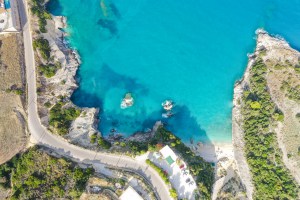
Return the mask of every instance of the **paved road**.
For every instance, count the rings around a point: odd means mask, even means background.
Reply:
[[[172,199],[169,195],[168,188],[160,177],[153,169],[148,167],[144,161],[138,161],[129,157],[90,151],[71,144],[67,142],[62,138],[50,133],[46,128],[42,126],[37,111],[37,101],[35,68],[34,55],[32,44],[31,30],[29,24],[27,8],[26,0],[20,0],[19,3],[20,16],[23,29],[26,71],[27,73],[28,97],[28,125],[32,140],[38,144],[46,146],[57,152],[67,155],[80,162],[96,164],[105,164],[117,167],[127,168],[135,171],[147,178],[154,187],[162,200]]]

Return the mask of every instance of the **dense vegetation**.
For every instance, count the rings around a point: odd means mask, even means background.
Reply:
[[[272,130],[272,125],[276,125],[276,119],[278,119],[278,115],[282,115],[282,114],[273,102],[268,90],[266,80],[267,67],[266,66],[261,58],[257,58],[251,69],[250,84],[248,90],[244,91],[242,99],[243,103],[242,106],[244,137],[246,143],[245,147],[247,160],[250,167],[255,187],[255,192],[254,199],[297,199],[297,195],[298,187],[284,165],[282,159],[281,152],[277,144],[276,134]]]
[[[179,138],[172,133],[161,126],[157,131],[155,136],[155,140],[159,142],[154,146],[152,146],[153,142],[149,144],[150,148],[157,148],[157,144],[163,143],[166,144],[170,145],[184,160],[187,164],[191,173],[194,177],[201,195],[202,200],[203,199],[210,199],[211,197],[212,188],[214,180],[214,171],[210,163],[206,162],[203,158],[194,154],[189,147],[188,147],[183,143],[181,142],[180,138]]]
[[[0,177],[4,177],[0,183],[0,187],[8,188],[12,187],[11,199],[75,199],[79,197],[85,188],[85,185],[88,179],[93,172],[93,169],[89,168],[85,170],[75,166],[73,163],[61,158],[60,159],[52,157],[35,148],[32,148],[23,154],[15,157],[7,163],[0,166]]]
[[[6,92],[9,93],[13,92],[14,93],[17,95],[23,95],[24,94],[24,90],[20,88],[14,88],[12,89],[11,87],[10,89],[6,89]]]
[[[111,143],[102,137],[99,137],[97,143],[98,141],[98,144],[101,148],[106,149],[110,149],[111,145]]]
[[[162,169],[159,167],[154,163],[148,159],[147,158],[146,163],[150,166],[157,172],[167,185],[171,184],[170,183],[167,172]],[[174,198],[177,198],[178,195],[175,189],[173,188],[172,188],[168,191],[170,192],[170,196]]]
[[[50,114],[49,125],[50,125],[55,128],[55,129],[60,135],[64,135],[67,134],[70,127],[72,121],[79,117],[80,113],[81,113],[80,110],[73,107],[64,108],[64,103],[60,101],[50,109]]]
[[[191,173],[194,177],[201,195],[201,199],[210,199],[214,177],[214,172],[212,167],[210,163],[206,162],[203,158],[194,154],[191,149],[181,142],[180,138],[179,138],[169,131],[162,126],[160,126],[156,132],[154,137],[148,141],[144,142],[130,141],[117,143],[120,147],[125,148],[130,150],[131,154],[138,155],[144,153],[148,151],[159,151],[163,146],[168,145],[172,147],[176,152],[187,164],[189,168]]]
[[[300,85],[294,86],[296,87],[291,86],[289,82],[285,81],[282,84],[281,88],[280,88],[281,90],[286,92],[286,96],[291,100],[298,102],[300,102]]]
[[[33,47],[35,50],[38,49],[40,54],[42,58],[48,61],[50,58],[50,56],[51,48],[50,48],[48,40],[41,37],[42,38],[39,38],[33,41]]]
[[[169,181],[167,172],[162,169],[159,167],[154,163],[148,159],[147,158],[146,163],[150,166],[157,172],[158,172],[158,173],[162,179],[163,179],[166,184],[170,184],[170,181]]]
[[[38,68],[45,77],[49,78],[53,77],[56,73],[57,70],[61,68],[61,67],[60,63],[56,63],[55,65],[51,64],[46,65],[42,65],[38,66]]]
[[[47,19],[51,19],[51,14],[46,11],[44,3],[45,3],[44,0],[31,0],[32,4],[31,9],[32,14],[38,17],[38,21],[39,27],[40,32],[45,33],[47,32],[46,26],[47,24]]]

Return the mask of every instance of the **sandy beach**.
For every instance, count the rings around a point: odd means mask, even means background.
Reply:
[[[234,159],[233,144],[230,142],[229,142],[219,143],[221,142],[208,144],[206,143],[200,143],[200,142],[190,147],[199,155],[205,159],[206,161],[216,163],[222,158],[226,157],[230,159]]]

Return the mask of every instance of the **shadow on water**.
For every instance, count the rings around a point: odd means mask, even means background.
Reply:
[[[192,115],[190,110],[187,106],[183,105],[178,105],[174,108],[174,112],[175,114],[170,118],[162,121],[166,121],[168,129],[176,134],[176,135],[180,135],[181,139],[185,142],[193,141],[194,140],[199,140],[207,142],[205,143],[210,143],[210,140],[207,135],[206,132],[197,121],[197,119],[193,116]]]
[[[92,76],[88,78],[82,78],[80,74],[80,68],[79,70],[76,76],[77,76],[78,80],[82,80],[89,81],[89,85],[92,85],[93,89],[101,92],[101,98],[105,98],[107,92],[113,88],[122,89],[126,90],[126,91],[138,94],[147,95],[149,93],[148,89],[141,84],[135,79],[128,76],[122,75],[116,72],[106,64],[103,64],[101,68],[94,68],[95,72],[91,72]],[[73,92],[72,99],[76,105],[86,107],[102,107],[103,103],[95,93],[87,93],[87,90],[82,88],[79,84],[79,88]],[[101,80],[101,83],[96,82],[95,80]]]
[[[106,19],[99,19],[97,23],[99,25],[103,28],[109,30],[109,31],[111,34],[112,35],[117,35],[118,31],[116,22],[114,20]]]
[[[103,106],[103,102],[102,99],[101,99],[96,95],[92,93],[88,93],[88,92],[79,88],[80,89],[75,90],[71,98],[71,101],[77,105],[77,106],[82,107],[89,107],[89,108],[93,107],[100,108],[100,110]]]
[[[99,77],[97,77],[97,80],[101,80],[101,88],[105,90],[101,92],[104,92],[112,88],[117,88],[124,89],[129,92],[138,93],[140,93],[144,95],[148,95],[149,92],[147,88],[138,82],[137,79],[127,76],[119,74],[106,64],[103,64],[100,70],[100,73],[97,69],[97,74],[99,74]]]
[[[52,15],[57,16],[58,16],[62,15],[63,11],[63,8],[60,3],[59,0],[50,0],[46,5],[46,10],[49,11]]]
[[[110,7],[110,9],[113,15],[118,19],[122,18],[121,17],[121,15],[119,11],[115,5],[115,4],[111,2],[109,5]]]
[[[107,1],[101,0],[100,3],[100,5],[102,13],[103,16],[98,20],[97,24],[101,26],[104,29],[108,30],[112,36],[113,36],[117,35],[118,31],[117,24],[117,19],[118,21],[121,17],[121,15],[119,11],[113,2],[109,1],[111,0]]]

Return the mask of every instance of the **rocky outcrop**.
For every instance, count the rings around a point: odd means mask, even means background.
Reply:
[[[286,117],[285,106],[289,102],[285,99],[280,102],[280,97],[285,96],[280,89],[282,82],[278,82],[279,79],[285,75],[272,71],[277,67],[273,67],[279,64],[286,67],[290,72],[285,74],[296,74],[293,68],[299,64],[300,53],[290,47],[288,43],[283,39],[279,37],[273,37],[263,30],[257,30],[257,42],[255,52],[249,56],[249,60],[247,68],[242,79],[235,84],[232,115],[232,132],[235,158],[236,158],[240,176],[243,183],[246,186],[248,199],[252,199],[254,188],[251,178],[250,170],[244,153],[244,145],[245,145],[242,125],[243,117],[241,113],[241,106],[240,104],[243,93],[249,84],[249,74],[252,66],[257,57],[261,57],[268,67],[267,80],[268,86],[272,99],[283,112]],[[279,148],[283,151],[283,161],[294,177],[299,183],[299,173],[297,169],[297,164],[291,162],[287,157],[287,155],[283,141],[284,136],[283,135],[282,127],[286,122],[286,118],[284,123],[279,122],[278,127],[274,129],[277,135]],[[278,77],[269,78],[277,74]]]
[[[44,104],[55,105],[58,101],[62,100],[66,103],[64,107],[76,107],[81,110],[80,116],[72,123],[68,133],[65,137],[69,142],[78,144],[78,145],[86,147],[91,147],[96,145],[90,143],[90,136],[95,133],[99,134],[101,133],[97,130],[98,120],[97,122],[98,109],[94,108],[79,108],[72,103],[70,99],[73,92],[78,86],[75,79],[76,73],[80,63],[80,59],[78,53],[70,47],[65,39],[66,35],[64,31],[66,27],[66,18],[62,16],[52,16],[52,20],[47,20],[47,33],[34,34],[34,39],[41,36],[49,41],[49,44],[51,48],[51,58],[49,62],[53,64],[60,63],[61,67],[57,70],[55,75],[51,78],[47,78],[40,74],[37,74],[38,78],[38,90],[39,94],[38,99],[38,108],[41,121],[44,126],[49,126],[49,109]],[[42,64],[45,64],[40,57],[37,61]]]
[[[254,55],[249,55],[249,62],[245,72],[243,78],[235,84],[234,89],[233,107],[232,112],[232,140],[234,148],[234,156],[236,160],[237,164],[237,168],[242,182],[245,185],[246,189],[247,197],[252,200],[252,196],[254,188],[251,177],[250,170],[249,166],[248,166],[246,158],[244,154],[244,150],[245,142],[243,137],[242,120],[241,107],[240,103],[243,93],[244,89],[248,86],[249,78],[249,72],[252,65],[254,61]]]

